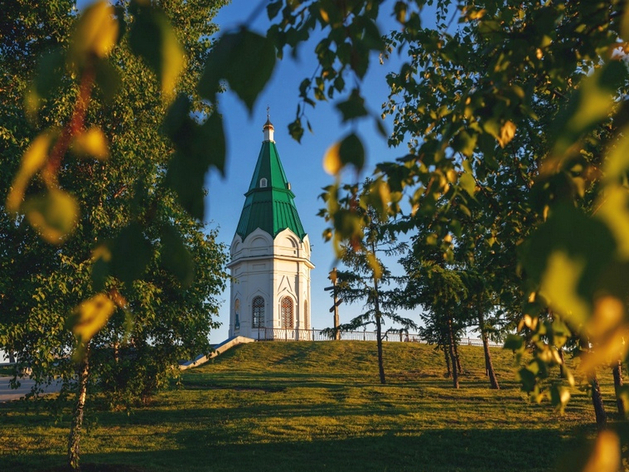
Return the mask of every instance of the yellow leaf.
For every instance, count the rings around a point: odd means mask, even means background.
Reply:
[[[621,462],[621,448],[620,441],[616,433],[609,430],[603,430],[598,433],[594,448],[582,472],[616,472],[620,470]]]
[[[569,389],[564,387],[560,387],[562,388],[559,388],[559,396],[560,404],[564,407],[566,406],[571,396]]]
[[[523,322],[525,326],[532,330],[535,330],[537,326],[539,320],[538,317],[533,317],[528,314],[525,314],[523,318]]]
[[[73,36],[72,45],[72,51],[75,55],[75,59],[82,63],[91,55],[101,58],[107,57],[116,44],[118,37],[118,22],[115,17],[115,13],[114,8],[106,1],[100,0],[88,6],[82,14],[78,22]]]
[[[606,117],[614,103],[614,96],[606,89],[600,86],[599,82],[601,71],[597,72],[581,81],[580,98],[578,109],[570,118],[565,128],[572,130],[580,131],[594,123]]]
[[[80,134],[75,137],[72,144],[72,151],[79,155],[88,156],[101,160],[106,160],[109,156],[109,152],[107,140],[104,134],[100,128],[95,126]]]
[[[616,180],[625,175],[625,174],[629,169],[629,126],[627,126],[619,133],[620,139],[610,151],[607,154],[604,166],[604,175],[607,180]]]
[[[31,120],[36,121],[37,113],[39,109],[42,98],[39,94],[34,86],[30,86],[27,90],[24,97],[24,106],[26,113],[27,117]]]
[[[109,296],[111,299],[119,308],[124,309],[127,305],[127,301],[123,295],[116,289],[114,289],[109,292]]]
[[[101,244],[92,251],[92,255],[91,259],[93,263],[101,258],[104,262],[110,262],[112,257],[111,251],[107,245]]]
[[[100,293],[81,303],[74,311],[74,316],[72,319],[72,333],[82,342],[87,342],[105,325],[115,310],[116,305],[106,294]]]
[[[546,269],[542,277],[539,293],[546,301],[550,308],[557,312],[574,326],[581,326],[589,316],[589,307],[586,301],[578,294],[577,289],[581,275],[585,267],[585,261],[572,259],[569,255],[562,251],[554,251],[549,257]]]
[[[185,61],[185,54],[177,39],[172,27],[164,30],[164,41],[162,47],[162,54],[163,66],[161,78],[161,86],[164,97],[169,102],[175,95],[175,87],[180,74],[184,67]]]
[[[325,23],[329,23],[329,16],[326,10],[322,8],[320,8],[320,13],[321,17]]]
[[[623,8],[623,12],[622,17],[620,24],[620,34],[621,38],[628,42],[629,38],[629,9],[627,8]]]
[[[29,198],[23,205],[24,212],[31,226],[39,232],[43,239],[52,244],[60,244],[75,228],[78,220],[79,206],[75,198],[66,192],[58,189],[52,189],[46,194],[40,195]]]
[[[516,129],[516,125],[510,121],[506,121],[500,129],[500,133],[497,139],[501,147],[504,148],[513,138],[515,134]]]
[[[373,275],[375,279],[380,279],[382,275],[382,268],[378,260],[374,254],[368,251],[367,256],[367,261],[373,272]]]
[[[363,203],[375,209],[378,213],[380,219],[385,222],[388,217],[389,209],[391,202],[391,194],[390,189],[386,182],[379,178],[370,184],[368,193],[361,198]]]
[[[596,341],[618,327],[623,322],[625,313],[624,304],[619,298],[607,295],[596,300],[592,317],[588,321],[586,325],[586,331],[592,340]]]
[[[14,180],[11,188],[7,196],[6,207],[7,211],[13,214],[17,213],[20,208],[26,190],[32,177],[45,165],[52,140],[55,134],[51,131],[47,131],[36,137],[26,150],[22,157],[20,168]]]
[[[582,356],[580,367],[585,373],[592,373],[597,368],[601,366],[606,365],[619,359],[624,359],[627,353],[628,346],[624,339],[629,339],[629,327],[625,325],[618,327],[610,334],[596,340],[592,349]]]
[[[608,185],[605,191],[600,195],[603,200],[598,209],[596,215],[603,220],[611,231],[616,241],[619,254],[624,260],[629,260],[629,193],[626,188],[616,185]]]
[[[327,150],[324,156],[323,163],[323,167],[326,173],[330,175],[336,175],[340,172],[343,167],[340,154],[340,142],[336,142]]]

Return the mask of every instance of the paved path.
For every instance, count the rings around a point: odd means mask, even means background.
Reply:
[[[0,377],[0,402],[4,402],[21,398],[25,396],[31,389],[35,382],[29,378],[24,378],[20,380],[21,384],[20,388],[16,389],[11,389],[9,381],[10,381],[10,377]],[[53,382],[51,385],[44,387],[45,393],[53,393],[59,391],[61,384],[60,382]]]

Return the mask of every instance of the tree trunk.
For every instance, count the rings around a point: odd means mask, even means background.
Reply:
[[[14,364],[16,363],[16,359],[14,354],[13,351],[9,351],[9,363]]]
[[[483,346],[485,351],[486,367],[488,376],[490,381],[490,385],[492,389],[500,389],[497,377],[494,370],[489,346],[489,342],[486,333],[483,336]]]
[[[383,364],[382,339],[381,331],[382,331],[380,315],[376,315],[376,321],[377,341],[378,359],[379,375],[381,384],[386,384],[385,375]]]
[[[455,353],[455,347],[454,336],[452,328],[452,321],[449,317],[447,323],[448,324],[449,344],[449,351],[451,359],[452,369],[452,374],[453,384],[454,388],[459,389],[459,371],[460,365],[457,358],[458,357]]]
[[[599,431],[606,428],[607,422],[606,414],[603,402],[599,383],[595,372],[590,379],[592,398],[592,402],[594,407],[596,419],[597,428]]]
[[[450,359],[447,347],[446,345],[442,345],[441,347],[444,354],[447,371],[446,376],[447,378],[451,377],[452,373],[451,374]]]
[[[623,401],[620,397],[620,393],[623,386],[622,367],[622,362],[623,361],[619,360],[613,368],[614,387],[615,389],[617,408],[618,412],[623,419],[626,414]]]
[[[379,374],[381,385],[386,383],[383,364],[382,341],[382,336],[381,313],[379,303],[379,287],[378,280],[374,271],[373,278],[373,284],[375,297],[374,298],[374,304],[375,316],[377,339],[378,360]],[[375,254],[375,244],[372,240],[371,247],[372,245],[372,253]]]
[[[565,372],[565,354],[563,348],[561,347],[562,348],[558,348],[558,352],[561,362],[560,367],[559,365],[560,374],[560,378],[564,378],[566,377]]]
[[[68,464],[70,469],[76,471],[80,471],[80,467],[79,463],[80,457],[80,446],[81,432],[83,423],[84,409],[86,401],[88,377],[89,371],[89,345],[87,345],[82,359],[77,368],[78,386],[77,395],[77,399],[74,410],[73,415],[68,442]]]
[[[479,294],[478,318],[480,331],[483,344],[485,360],[486,375],[489,377],[490,383],[492,389],[500,389],[496,374],[494,370],[490,352],[488,336],[486,330],[485,331],[484,315],[480,298]]]
[[[458,349],[458,345],[455,339],[454,333],[452,329],[452,327],[450,327],[452,344],[456,361],[457,368],[459,375],[463,372],[463,370],[461,366],[461,362],[459,353]]]

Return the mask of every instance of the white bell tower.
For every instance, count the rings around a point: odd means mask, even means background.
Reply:
[[[274,128],[268,116],[263,128],[264,138],[235,235],[230,248],[231,261],[228,265],[233,279],[231,283],[229,336],[244,336],[261,340],[283,339],[311,340],[310,272],[314,267],[310,260],[311,250],[308,236],[304,230],[294,202],[294,195],[285,174],[274,140]]]

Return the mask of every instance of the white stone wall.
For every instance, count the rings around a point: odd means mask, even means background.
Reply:
[[[236,234],[231,246],[231,261],[229,265],[233,279],[231,283],[229,336],[240,335],[258,339],[258,329],[252,327],[253,301],[256,296],[261,296],[265,302],[264,328],[281,328],[281,299],[287,295],[293,301],[294,329],[305,329],[310,327],[310,271],[314,267],[310,261],[310,245],[308,235],[302,241],[289,229],[282,231],[273,241],[269,234],[258,228],[243,241]],[[237,299],[239,303],[239,329],[236,326]]]

